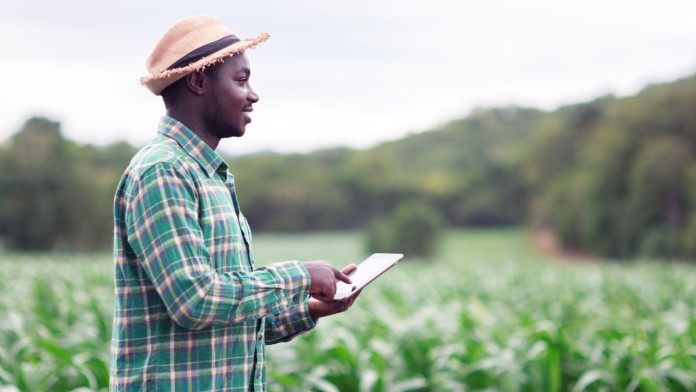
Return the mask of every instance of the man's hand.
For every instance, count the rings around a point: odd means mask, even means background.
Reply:
[[[347,309],[351,307],[356,299],[360,294],[361,290],[352,296],[342,301],[321,301],[314,298],[309,298],[309,309],[310,315],[315,322],[321,317],[328,316],[346,311]],[[342,270],[343,274],[348,275],[352,274],[358,267],[354,264],[350,264]]]
[[[310,287],[310,296],[324,302],[333,301],[336,291],[336,287],[337,281],[341,281],[350,284],[351,282],[350,278],[343,273],[324,261],[313,261],[304,264],[310,275],[311,282]],[[354,271],[355,267],[349,271]]]

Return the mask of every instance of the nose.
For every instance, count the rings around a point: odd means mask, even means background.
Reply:
[[[249,86],[248,91],[247,100],[251,102],[251,103],[255,103],[259,101],[259,97],[257,93]]]

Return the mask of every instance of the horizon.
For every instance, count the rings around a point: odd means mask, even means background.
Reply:
[[[391,139],[383,139],[369,145],[356,147],[345,145],[328,145],[309,150],[299,151],[281,151],[270,149],[255,150],[238,154],[230,154],[223,148],[217,149],[220,154],[229,158],[239,158],[251,156],[268,154],[287,155],[295,154],[304,155],[336,149],[347,149],[355,151],[369,150],[383,144],[400,141],[414,135],[438,131],[446,125],[453,122],[467,119],[480,111],[504,110],[509,109],[536,110],[546,113],[551,113],[566,107],[585,104],[601,99],[608,98],[619,100],[636,97],[646,89],[654,86],[667,85],[691,78],[696,78],[696,72],[667,81],[646,84],[632,94],[618,95],[611,92],[584,100],[560,104],[550,109],[512,104],[503,106],[480,106],[471,108],[465,115],[444,120],[433,126],[424,129],[409,131]],[[104,143],[81,142],[67,136],[62,122],[53,118],[39,114],[27,117],[17,130],[0,140],[0,146],[8,141],[14,135],[20,131],[22,126],[32,118],[42,118],[59,123],[62,137],[84,147],[89,145],[99,148],[103,148],[124,142],[137,149],[142,148],[147,141],[142,144],[134,144],[125,139]],[[220,144],[233,142],[243,137],[222,139]]]

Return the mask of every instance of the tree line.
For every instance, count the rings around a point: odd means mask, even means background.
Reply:
[[[429,214],[452,227],[528,224],[536,230],[554,232],[564,247],[616,258],[643,256],[696,259],[696,75],[669,83],[649,86],[634,96],[622,98],[609,96],[548,111],[517,107],[477,109],[464,118],[455,120],[433,129],[363,150],[332,148],[305,154],[282,154],[268,153],[226,158],[237,183],[241,205],[255,230],[327,230],[364,228],[406,206],[417,206],[420,216]],[[59,123],[38,117],[29,119],[16,134],[0,146],[0,237],[6,247],[21,249],[99,250],[110,247],[112,231],[111,204],[116,183],[136,149],[124,142],[106,146],[81,145],[62,137]]]

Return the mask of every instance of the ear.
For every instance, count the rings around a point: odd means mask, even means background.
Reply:
[[[186,84],[189,90],[194,94],[198,96],[201,96],[205,94],[206,90],[209,86],[209,80],[208,76],[201,71],[194,71],[186,76]]]

